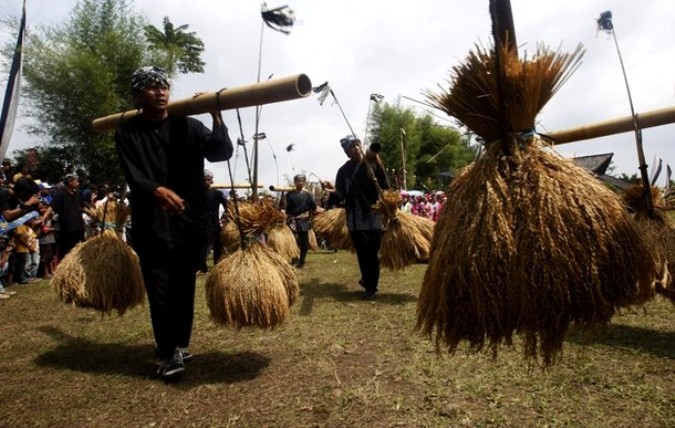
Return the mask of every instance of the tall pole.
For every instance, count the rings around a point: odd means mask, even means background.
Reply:
[[[406,164],[406,143],[405,145],[406,132],[404,128],[400,128],[400,147],[401,151],[402,169],[402,178],[403,190],[407,190],[407,182],[406,177],[407,173]]]
[[[258,138],[260,114],[261,105],[256,106],[255,123],[255,129],[253,139],[253,169],[252,198],[254,201],[258,199],[258,177],[259,155],[259,145]],[[259,57],[257,75],[257,83],[261,82],[260,81],[261,69],[262,55],[263,37],[265,24],[262,22],[261,27],[259,49]]]
[[[641,129],[638,122],[638,118],[635,112],[630,89],[625,69],[614,28],[612,28],[612,33],[620,63],[627,92],[634,128],[639,165],[645,193],[645,198],[647,205],[647,213],[651,218],[654,213],[654,208],[651,193],[651,187],[647,171],[647,166],[644,153]]]
[[[654,214],[654,207],[651,192],[651,186],[647,171],[647,166],[644,154],[641,129],[638,122],[638,118],[635,113],[630,89],[620,49],[613,24],[611,11],[604,11],[598,20],[598,28],[603,30],[612,34],[621,67],[630,107],[637,148],[639,164],[644,190],[644,196],[647,207],[647,214],[652,218]]]

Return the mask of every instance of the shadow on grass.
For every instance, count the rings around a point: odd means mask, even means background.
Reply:
[[[646,328],[615,324],[610,324],[601,329],[592,331],[580,329],[573,329],[567,334],[566,341],[573,343],[582,345],[589,344],[599,344],[617,347],[628,348],[659,357],[663,357],[671,359],[675,359],[675,332],[666,332],[653,330]]]
[[[346,286],[345,284],[329,283],[322,283],[318,278],[314,278],[305,282],[300,285],[301,293],[301,301],[300,315],[306,316],[311,314],[316,299],[329,299],[339,302],[363,302],[364,290],[355,290]],[[377,293],[375,300],[369,302],[373,302],[394,305],[402,305],[407,303],[416,301],[416,297],[412,295],[403,293],[390,293],[381,291]]]
[[[156,377],[157,362],[152,348],[146,345],[129,345],[117,343],[97,343],[86,339],[74,337],[52,327],[45,326],[39,329],[59,343],[55,348],[38,356],[34,362],[39,366],[70,370],[83,373],[106,374],[143,378]],[[179,386],[184,387],[197,386],[201,384],[234,383],[256,378],[265,367],[269,366],[270,359],[260,354],[247,352],[239,353],[211,352],[195,355],[193,361],[187,363],[186,375]]]

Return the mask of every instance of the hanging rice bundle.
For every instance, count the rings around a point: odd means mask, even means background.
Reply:
[[[313,229],[310,229],[308,234],[309,242],[309,249],[313,251],[318,251],[320,248],[320,246],[317,239],[316,234]]]
[[[228,204],[228,215],[231,220],[226,223],[221,229],[221,238],[224,247],[228,253],[233,253],[241,246],[242,238],[236,218],[238,214],[245,240],[249,241],[258,239],[275,228],[284,225],[285,215],[276,205],[274,201],[270,199],[262,199],[257,201],[253,201],[237,202],[237,207],[233,204]]]
[[[651,187],[652,212],[650,216],[648,205],[646,201],[643,185],[639,184],[627,188],[623,194],[624,203],[634,212],[634,218],[638,228],[660,261],[664,262],[664,270],[655,284],[655,291],[668,298],[675,303],[675,287],[672,282],[671,274],[675,268],[675,223],[666,212],[666,202],[660,189],[656,187]]]
[[[212,319],[219,324],[240,328],[254,326],[266,329],[271,329],[283,323],[288,317],[291,298],[297,298],[297,294],[283,287],[286,283],[279,268],[284,265],[291,267],[284,261],[277,260],[280,256],[258,242],[223,257],[209,273],[205,281],[206,298]]]
[[[417,234],[419,240],[416,243],[419,254],[418,262],[426,262],[429,260],[431,244],[433,237],[436,223],[432,220],[426,217],[419,216],[404,212],[400,212],[398,216],[410,218],[407,220],[414,224]]]
[[[239,203],[237,207],[230,206],[230,214],[237,236],[243,244],[242,248],[222,258],[209,273],[206,279],[206,296],[211,315],[215,322],[239,328],[253,326],[270,329],[286,321],[290,305],[296,301],[299,295],[299,287],[294,271],[285,259],[264,244],[264,234],[280,226],[284,226],[285,214],[277,208],[273,200],[260,200],[255,202]]]
[[[83,308],[92,308],[105,314],[110,314],[114,309],[121,315],[127,310],[144,302],[145,291],[138,257],[128,245],[116,237],[103,234],[78,244],[63,258],[59,264],[52,279],[51,284],[57,292],[62,301]]]
[[[285,260],[289,261],[300,256],[300,251],[292,230],[285,224],[275,226],[267,233],[267,246],[281,256]]]
[[[421,223],[414,219],[416,216],[398,211],[402,199],[398,191],[385,190],[375,209],[383,215],[384,232],[382,236],[380,255],[380,261],[383,268],[395,271],[402,270],[411,264],[419,261],[428,259],[431,237],[418,229]]]
[[[300,290],[298,281],[293,267],[281,255],[274,251],[263,246],[262,247],[270,263],[280,276],[282,280],[283,286],[286,291],[288,298],[289,306],[292,306],[296,302],[300,295]]]
[[[541,46],[534,58],[520,60],[516,51],[501,49],[502,80],[497,84],[494,51],[487,52],[479,48],[454,70],[451,91],[427,96],[438,107],[460,120],[485,141],[485,152],[475,163],[464,169],[448,188],[448,200],[436,225],[428,268],[425,274],[417,305],[417,329],[435,339],[436,346],[454,352],[461,341],[467,341],[473,351],[481,350],[487,344],[495,354],[500,343],[511,344],[515,333],[523,335],[525,357],[542,357],[544,365],[551,365],[561,350],[566,330],[571,322],[589,325],[608,322],[619,307],[641,303],[649,298],[659,264],[618,197],[580,167],[544,149],[542,142],[532,130],[536,115],[579,63],[582,52],[581,47],[571,54],[554,53]],[[500,109],[497,93],[501,93],[504,110]]]
[[[346,222],[346,213],[344,208],[333,208],[325,211],[316,215],[313,222],[313,227],[318,236],[326,240],[329,246],[337,250],[345,250],[354,251],[353,245]]]
[[[224,249],[226,253],[233,253],[239,249],[241,244],[241,237],[235,221],[230,220],[221,227],[221,241]]]

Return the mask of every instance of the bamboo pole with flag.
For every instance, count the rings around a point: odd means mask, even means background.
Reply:
[[[17,113],[20,95],[20,85],[22,66],[22,58],[23,42],[26,20],[26,15],[25,0],[23,3],[22,16],[17,41],[11,65],[0,118],[0,159],[4,158],[9,146]]]
[[[262,61],[262,52],[264,28],[266,26],[278,32],[288,35],[290,34],[290,30],[294,23],[295,17],[293,10],[286,5],[270,9],[264,1],[261,6],[261,12],[262,22],[260,37],[258,67],[257,82],[260,82],[261,67]],[[259,141],[258,141],[261,106],[256,106],[255,123],[255,130],[253,140],[253,163],[252,196],[255,201],[258,197],[258,180],[259,150]]]
[[[611,11],[610,10],[601,13],[600,17],[596,20],[597,24],[597,29],[612,35],[615,45],[623,75],[633,122],[639,163],[639,168],[644,189],[644,196],[647,207],[647,213],[650,217],[654,215],[654,205],[650,189],[650,183],[647,171],[648,167],[645,160],[642,139],[642,133],[638,121],[638,117],[635,112],[633,104],[632,97],[621,53],[613,24]]]

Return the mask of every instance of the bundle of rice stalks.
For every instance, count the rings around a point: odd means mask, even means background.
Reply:
[[[421,238],[417,244],[417,248],[420,255],[418,261],[421,262],[426,262],[429,260],[431,244],[433,237],[436,223],[432,220],[426,217],[418,216],[403,212],[397,215],[410,218],[408,221],[414,224],[417,233]]]
[[[309,242],[309,249],[313,251],[318,251],[320,248],[316,235],[313,229],[310,229],[309,234],[308,232]]]
[[[345,250],[354,251],[353,245],[346,222],[346,213],[344,208],[334,208],[315,215],[313,223],[313,228],[317,234],[328,242],[329,246],[337,250]]]
[[[85,212],[97,222],[101,225],[102,233],[104,235],[120,238],[121,240],[124,227],[130,213],[130,209],[124,202],[113,199],[109,197],[105,203],[93,209],[85,209]]]
[[[384,227],[385,231],[382,236],[380,255],[381,267],[394,271],[402,270],[413,263],[428,260],[431,238],[427,231],[419,228],[427,229],[422,222],[413,217],[419,217],[397,210],[402,200],[399,191],[385,190],[375,209],[383,214]],[[425,219],[433,224],[433,220]]]
[[[234,220],[230,220],[221,227],[221,241],[224,249],[226,253],[233,253],[239,249],[241,245],[241,236]]]
[[[468,341],[471,350],[479,351],[487,344],[495,354],[501,343],[511,345],[514,333],[523,335],[525,356],[534,359],[541,355],[545,367],[552,364],[561,351],[566,330],[571,322],[589,325],[608,322],[619,307],[642,303],[653,295],[651,288],[659,269],[656,259],[617,196],[580,167],[545,150],[540,139],[530,132],[534,124],[535,116],[577,64],[582,52],[579,48],[571,55],[555,54],[541,48],[532,60],[519,60],[516,52],[502,49],[503,81],[497,88],[494,53],[480,52],[470,54],[465,64],[456,67],[451,91],[428,97],[440,108],[461,120],[484,140],[486,147],[482,156],[453,180],[447,192],[449,203],[444,206],[436,226],[430,258],[417,304],[417,329],[435,339],[437,348],[446,347],[453,353],[461,341]],[[496,94],[500,90],[506,110],[500,111]]]
[[[300,256],[300,251],[293,232],[286,224],[281,224],[271,229],[268,233],[266,242],[268,247],[279,254],[283,259],[289,261]]]
[[[205,281],[207,303],[213,320],[219,324],[240,328],[254,326],[271,329],[284,322],[288,317],[290,305],[299,297],[299,286],[294,273],[289,264],[273,251],[259,243],[254,243],[246,248],[223,257],[209,273]]]
[[[239,227],[241,226],[245,242],[255,241],[261,236],[271,231],[276,228],[284,225],[285,219],[285,214],[277,206],[274,200],[266,199],[261,199],[256,201],[237,202],[237,206],[234,204],[228,204],[228,213],[230,220],[221,229],[221,238],[224,247],[228,253],[234,253],[241,245],[242,239]]]
[[[145,291],[138,257],[128,245],[118,238],[104,234],[77,244],[63,259],[59,264],[51,281],[52,285],[63,302],[84,308],[92,308],[105,314],[110,314],[114,309],[121,315],[127,310],[144,302]]]
[[[646,201],[643,185],[637,184],[626,189],[623,194],[624,203],[634,212],[634,218],[638,228],[660,261],[666,262],[664,266],[668,268],[661,274],[661,279],[655,283],[655,290],[675,303],[675,290],[670,272],[674,272],[675,266],[675,223],[666,212],[666,202],[660,189],[656,187],[651,186],[651,199],[653,203],[653,209],[650,216],[648,205]]]

